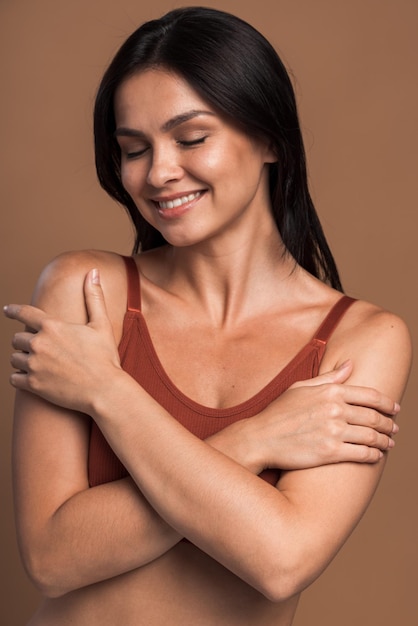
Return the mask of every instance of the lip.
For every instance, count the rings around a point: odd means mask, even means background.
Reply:
[[[151,199],[160,217],[167,220],[177,218],[179,217],[191,209],[205,194],[207,190],[199,190],[186,193],[182,192],[168,196],[162,196]],[[165,206],[161,207],[160,203],[168,204],[171,206]],[[183,203],[179,201],[183,199]]]

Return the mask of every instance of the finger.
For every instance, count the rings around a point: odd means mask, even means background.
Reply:
[[[394,447],[395,443],[393,439],[389,435],[381,433],[371,428],[359,426],[348,426],[344,434],[345,443],[356,444],[378,449],[384,451],[388,450]]]
[[[374,429],[376,431],[387,435],[391,435],[395,434],[399,431],[399,427],[395,423],[393,419],[374,410],[369,408],[352,406],[349,414],[347,418],[347,423],[354,426],[362,426]]]
[[[313,378],[302,381],[300,381],[293,385],[293,387],[304,386],[316,386],[326,384],[342,384],[348,379],[351,374],[353,369],[353,365],[351,361],[347,360],[342,364],[338,367],[333,370],[323,373]]]
[[[15,334],[12,341],[12,347],[16,350],[20,350],[26,352],[30,352],[30,343],[33,338],[35,333],[25,331],[27,332],[20,332]]]
[[[48,317],[46,313],[40,309],[37,308],[30,305],[25,305],[9,304],[4,307],[5,316],[11,319],[14,319],[24,324],[28,327],[36,331],[40,330],[42,326],[42,322]]]
[[[12,354],[10,358],[10,362],[13,368],[22,372],[27,372],[28,370],[28,356],[26,353],[22,352],[16,352]]]
[[[384,456],[384,452],[377,448],[367,446],[348,443],[343,443],[339,455],[339,459],[347,462],[364,463],[377,463]]]
[[[92,269],[86,276],[84,284],[84,291],[86,306],[90,324],[97,326],[109,326],[110,322],[107,313],[105,301],[100,279],[100,274],[98,269]]]
[[[11,385],[17,389],[28,391],[31,391],[28,380],[28,375],[24,372],[13,372],[10,376],[9,380]]]
[[[343,398],[346,403],[370,408],[386,415],[396,415],[400,410],[400,405],[392,399],[380,392],[372,388],[347,385],[343,385],[342,388]]]

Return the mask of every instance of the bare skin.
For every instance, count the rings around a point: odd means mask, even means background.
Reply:
[[[32,574],[45,593],[60,596],[46,600],[30,623],[34,625],[65,624],[111,624],[122,618],[126,624],[136,624],[138,614],[149,624],[199,623],[204,624],[290,624],[297,604],[298,588],[277,603],[240,577],[241,572],[231,573],[228,568],[190,543],[178,542],[187,529],[168,527],[149,509],[132,481],[125,480],[89,489],[82,459],[86,452],[88,433],[84,419],[22,392],[17,407],[15,443],[16,475],[19,512],[23,545],[41,540],[43,532],[51,548],[51,555],[45,554],[47,567],[53,552],[57,561],[51,568],[52,575],[58,569],[65,573],[66,581],[46,585],[36,568]],[[370,498],[383,466],[381,461],[373,465],[344,464],[318,468],[316,478],[314,469],[285,473],[277,487],[285,493],[293,488],[296,499],[301,488],[305,502],[304,474],[314,473],[307,484],[320,490],[323,503],[323,489],[331,489],[333,482],[341,483],[341,493],[360,508],[343,533],[348,533]],[[120,284],[121,261],[112,255],[98,254],[78,255],[57,262],[55,272],[60,281],[71,265],[79,265],[79,306],[84,303],[80,289],[85,268],[93,262],[101,268],[107,301],[116,303]],[[336,366],[342,359],[339,347],[344,336],[352,346],[361,319],[368,337],[382,313],[370,305],[357,303],[341,323],[334,336],[322,368],[325,372]],[[242,432],[231,430],[230,437],[220,434],[213,444],[255,473],[260,470],[259,459],[241,443]],[[314,391],[306,384],[289,391],[287,406],[285,394],[273,414],[281,414],[282,422],[307,413],[302,396],[293,399],[291,393]],[[204,366],[195,353],[187,353],[177,327],[173,349],[185,356],[177,362],[186,368],[191,359]],[[266,429],[266,434],[251,432],[255,440],[271,440],[273,412],[257,425]],[[270,338],[277,335],[277,352],[280,347],[280,323],[266,324],[266,333]],[[301,337],[295,330],[290,347],[289,356],[301,347]],[[48,289],[46,297],[39,292],[39,304],[49,310],[47,301],[54,290]],[[247,359],[236,359],[242,368],[237,377],[248,375]],[[121,331],[121,316],[115,318],[112,330],[118,339]],[[246,399],[247,395],[236,396],[236,388],[231,386],[231,404]],[[46,479],[49,484],[44,510],[39,510],[39,500],[45,492]],[[321,308],[309,332],[314,331],[324,312]],[[358,501],[358,480],[365,486],[362,500]],[[381,447],[390,446],[388,435],[382,435]],[[292,485],[292,475],[301,478],[301,487]],[[40,468],[38,449],[47,454]],[[194,383],[198,390],[200,373],[197,365]],[[337,504],[330,494],[329,514]],[[340,535],[331,549],[336,550],[342,540]],[[299,448],[307,449],[307,440],[298,442]],[[202,350],[211,350],[210,336]],[[385,411],[389,413],[392,402],[387,398]],[[67,291],[65,302],[76,302]],[[61,288],[76,292],[75,284]],[[385,423],[381,429],[391,433],[391,427]],[[117,576],[94,584],[87,584],[110,576]],[[209,400],[209,395],[200,395],[199,401]],[[165,311],[167,315],[171,305],[169,296]],[[79,545],[81,560],[73,551]],[[227,394],[226,385],[216,391]],[[249,351],[256,346],[249,338]],[[22,467],[21,461],[29,455],[28,462]],[[351,350],[348,356],[355,361],[355,353]],[[58,546],[63,552],[60,559],[56,551]],[[51,478],[51,466],[58,469]],[[38,510],[39,517],[34,521],[34,510]],[[229,358],[230,343],[224,357]],[[309,403],[311,408],[314,400],[310,394]],[[353,493],[346,487],[353,483]],[[27,445],[33,452],[33,463]],[[286,441],[283,431],[282,448]],[[320,557],[320,568],[325,565]],[[270,367],[274,370],[273,357]],[[78,523],[74,534],[75,519]]]
[[[388,416],[396,416],[410,365],[410,340],[404,325],[397,317],[361,301],[352,306],[334,332],[321,365],[321,377],[294,386],[258,416],[224,430],[203,443],[180,426],[121,369],[117,350],[126,303],[126,281],[122,260],[114,254],[89,252],[69,254],[55,261],[41,278],[31,307],[9,306],[6,314],[35,330],[15,335],[12,382],[18,389],[14,442],[14,467],[18,536],[28,573],[47,598],[29,625],[169,624],[290,626],[300,592],[322,572],[355,527],[374,494],[395,429]],[[269,211],[266,166],[273,159],[266,145],[248,146],[250,140],[215,115],[185,130],[194,137],[203,130],[211,139],[192,152],[179,152],[178,137],[160,131],[167,116],[184,109],[203,110],[207,106],[177,78],[153,70],[128,80],[120,93],[116,117],[121,127],[147,129],[145,148],[121,138],[123,152],[146,150],[139,160],[124,157],[123,182],[145,217],[161,229],[170,245],[137,258],[142,275],[143,310],[159,357],[172,381],[188,396],[209,407],[238,405],[263,387],[311,337],[340,294],[313,278],[280,253],[283,247]],[[132,477],[89,489],[86,468],[89,423],[85,415],[92,415]],[[177,192],[203,191],[187,212],[173,220],[156,209],[155,199]],[[275,488],[263,482],[256,475],[266,466],[286,468]],[[241,180],[243,169],[247,186],[237,203],[230,180]]]

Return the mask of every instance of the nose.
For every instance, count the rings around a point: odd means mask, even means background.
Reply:
[[[155,147],[152,152],[152,157],[147,175],[147,183],[154,188],[162,188],[166,183],[178,180],[183,176],[183,170],[174,151],[164,148],[157,149]]]

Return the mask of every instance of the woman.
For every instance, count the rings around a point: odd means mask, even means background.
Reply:
[[[397,429],[392,419],[397,414],[410,363],[409,335],[400,319],[371,305],[342,296],[338,274],[308,192],[303,147],[291,84],[280,59],[261,35],[239,19],[215,10],[191,8],[174,11],[141,27],[124,43],[102,80],[95,107],[96,161],[100,184],[127,209],[138,233],[133,258],[95,251],[62,255],[48,266],[38,282],[32,306],[8,305],[5,314],[26,324],[28,331],[15,334],[12,383],[17,389],[14,443],[14,465],[17,527],[23,559],[29,574],[46,597],[30,625],[177,624],[289,626],[301,591],[322,572],[356,525],[373,495]]]

